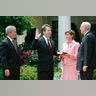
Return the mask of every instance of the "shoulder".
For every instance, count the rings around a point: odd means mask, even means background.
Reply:
[[[8,38],[6,38],[0,43],[3,44],[7,44],[8,42]]]
[[[76,43],[75,48],[79,48],[80,46],[81,45],[77,42],[76,41],[75,45]]]
[[[75,40],[75,44],[79,46],[80,45],[78,41],[77,43]]]
[[[62,45],[63,47],[66,46],[67,42],[64,42]]]
[[[86,36],[91,37],[91,36],[95,37],[95,36],[92,32],[88,32]]]
[[[0,48],[4,48],[8,46],[8,41],[6,37],[0,44]]]
[[[95,35],[91,32],[88,32],[86,36],[85,37],[86,39],[91,40],[95,39]]]
[[[42,44],[40,43],[44,42],[44,37],[43,36],[36,40],[37,42],[38,40],[38,44]]]
[[[43,40],[45,38],[43,36],[38,39],[39,40]]]
[[[79,47],[81,45],[79,43],[74,40],[73,41],[73,47]]]
[[[51,38],[50,41],[54,43],[54,42]]]
[[[43,35],[42,38],[41,36],[38,40],[39,43],[41,40],[41,43],[44,39]]]

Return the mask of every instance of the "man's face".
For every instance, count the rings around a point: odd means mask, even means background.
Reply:
[[[82,25],[80,26],[81,34],[85,34],[86,32],[86,26]]]
[[[45,36],[49,38],[50,38],[52,34],[51,29],[50,27],[46,27],[46,29],[44,33]]]
[[[12,31],[8,34],[12,39],[16,38],[17,35],[16,30],[17,29],[12,29]]]

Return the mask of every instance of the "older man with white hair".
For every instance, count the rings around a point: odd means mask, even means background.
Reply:
[[[0,47],[0,57],[3,71],[3,75],[5,80],[19,80],[20,79],[20,75],[19,77],[20,74],[20,70],[22,73],[23,71],[22,63],[21,63],[18,51],[17,44],[15,39],[17,34],[16,31],[16,27],[14,26],[7,26],[5,30],[6,34],[7,34],[7,38],[6,38],[1,42]]]
[[[77,60],[77,70],[81,72],[80,73],[81,80],[92,80],[93,74],[94,65],[96,65],[96,58],[95,60],[96,56],[96,40],[94,34],[90,31],[91,27],[91,24],[88,22],[82,22],[81,27],[80,25],[81,34],[85,35],[84,36],[82,39],[81,45],[79,49]]]

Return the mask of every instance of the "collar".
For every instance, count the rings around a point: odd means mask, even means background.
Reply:
[[[47,43],[47,39],[51,39],[49,38],[47,38],[47,37],[43,35],[44,38]]]
[[[47,37],[43,35],[44,39],[49,39],[51,38],[47,38]]]
[[[74,44],[75,40],[71,40],[73,41],[69,42],[73,44]],[[66,43],[69,43],[68,40]]]
[[[12,40],[9,36],[7,36],[10,41],[12,42],[13,38]]]
[[[49,40],[51,39],[46,37],[43,35],[44,38],[47,44],[48,44],[48,38]],[[51,41],[49,41],[49,42],[50,42]]]
[[[88,31],[83,35],[85,36],[89,31]]]

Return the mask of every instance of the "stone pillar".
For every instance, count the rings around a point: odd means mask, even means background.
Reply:
[[[71,28],[71,20],[70,16],[58,16],[58,50],[62,50],[62,45],[66,40],[66,38],[64,32],[65,32]],[[62,63],[61,61],[58,65],[58,68],[59,66],[62,70]]]
[[[62,45],[66,40],[64,32],[70,29],[71,27],[71,17],[69,16],[58,16],[58,49],[61,50],[62,49]]]

